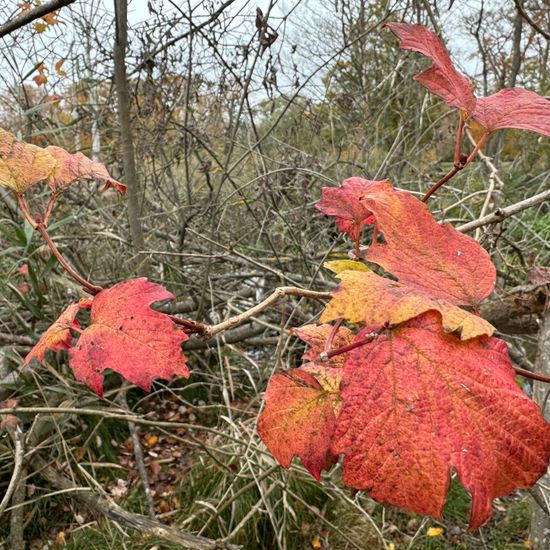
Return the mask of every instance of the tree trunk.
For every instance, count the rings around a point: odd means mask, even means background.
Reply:
[[[535,501],[533,504],[534,508],[531,526],[531,537],[533,544],[533,550],[548,550],[550,547],[550,515]],[[535,363],[535,370],[540,373],[550,375],[550,308],[548,303],[543,319],[543,323],[539,331],[539,335],[537,355]],[[546,419],[550,422],[550,399],[547,398],[547,394],[550,389],[549,385],[541,382],[536,381],[534,385],[534,398],[543,408],[543,413]],[[535,490],[541,503],[545,503],[547,508],[550,508],[550,469],[544,474]]]
[[[130,101],[126,67],[127,27],[127,0],[114,0],[116,28],[116,34],[114,48],[114,77],[117,96],[118,119],[120,128],[123,163],[123,182],[127,185],[128,205],[128,217],[133,247],[137,260],[136,271],[143,273],[148,272],[148,258],[141,252],[145,249],[142,229],[140,219],[140,206],[139,202],[140,188],[137,169],[136,168],[130,110]]]

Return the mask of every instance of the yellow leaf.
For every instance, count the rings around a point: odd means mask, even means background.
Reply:
[[[432,527],[428,529],[426,535],[429,537],[436,537],[442,535],[444,531],[444,529],[440,527]]]
[[[46,30],[47,24],[38,22],[34,24],[34,28],[38,31],[36,32],[42,33]]]
[[[313,548],[317,550],[322,548],[322,545],[318,538],[314,538],[311,542],[312,549]]]
[[[65,61],[65,59],[61,59],[55,63],[55,69],[57,74],[62,77],[66,76],[66,72],[63,70],[61,68]]]
[[[370,270],[366,265],[359,261],[345,259],[347,260],[338,260],[330,261],[323,263],[324,267],[332,271],[333,273],[338,274],[344,271],[356,271],[369,272]]]

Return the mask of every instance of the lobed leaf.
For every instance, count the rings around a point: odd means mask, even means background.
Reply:
[[[398,325],[428,311],[438,311],[441,315],[441,321],[445,332],[453,332],[464,340],[483,335],[492,335],[494,328],[491,324],[475,314],[466,311],[440,298],[436,298],[394,281],[378,276],[374,272],[344,271],[337,276],[342,280],[337,289],[332,292],[333,298],[327,305],[320,318],[321,322],[329,322],[342,317],[352,323],[366,325],[383,325],[387,323],[391,326]]]
[[[419,24],[412,25],[401,23],[386,23],[384,26],[389,28],[399,40],[400,48],[419,52],[432,59],[433,63],[431,67],[414,77],[432,93],[444,99],[448,105],[455,107],[469,114],[474,111],[476,104],[472,82],[464,75],[456,70],[444,45],[435,33]]]
[[[427,70],[414,77],[431,92],[443,98],[448,104],[461,110],[467,116],[476,120],[490,132],[498,129],[511,128],[525,129],[550,136],[550,101],[536,93],[520,88],[512,88],[504,89],[488,97],[476,98],[471,81],[455,69],[445,47],[437,35],[428,29],[418,24],[412,25],[401,23],[388,23],[384,24],[399,38],[401,48],[422,53],[433,60],[433,65]]]
[[[44,149],[28,143],[18,141],[14,135],[0,128],[0,185],[9,189],[19,194],[25,192],[28,188],[42,180],[46,180],[52,172],[56,163],[55,159]]]
[[[376,226],[383,234],[385,243],[375,243],[369,247],[365,255],[365,259],[379,265],[398,278],[400,282],[436,298],[441,298],[453,304],[475,307],[492,292],[496,281],[496,271],[487,252],[471,237],[461,234],[449,224],[439,225],[425,204],[408,193],[391,188],[384,191],[377,191],[365,194],[362,200],[373,213],[376,219]]]
[[[100,396],[102,395],[103,371],[110,369],[119,373],[129,381],[147,391],[151,389],[152,379],[156,377],[168,380],[175,375],[189,377],[189,371],[180,346],[189,338],[184,332],[178,329],[169,316],[151,309],[150,305],[155,302],[174,299],[173,295],[161,286],[150,282],[142,278],[122,282],[102,291],[95,296],[91,305],[91,323],[82,333],[76,345],[69,350],[70,364],[76,378],[86,384]]]
[[[106,182],[105,188],[114,187],[120,192],[125,192],[125,185],[111,178],[104,165],[93,161],[81,153],[72,154],[59,147],[52,146],[41,148],[31,144],[17,140],[14,135],[0,128],[0,185],[21,194],[40,181],[45,181],[54,193],[64,189],[77,179],[100,179]]]
[[[455,469],[462,483],[472,496],[470,529],[475,529],[490,519],[492,499],[506,494],[519,487],[530,487],[545,473],[550,455],[550,428],[536,404],[518,388],[504,341],[485,336],[464,342],[444,333],[437,313],[429,312],[398,327],[368,344],[351,351],[345,364],[342,388],[342,406],[333,440],[333,453],[344,453],[343,482],[356,489],[368,490],[373,499],[403,507],[415,512],[440,517],[449,485],[451,468]]]

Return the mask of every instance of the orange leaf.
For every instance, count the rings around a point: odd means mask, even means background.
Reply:
[[[76,328],[80,328],[80,324],[75,320],[80,307],[78,303],[73,303],[67,307],[63,313],[59,317],[46,331],[41,337],[38,342],[27,355],[24,360],[23,367],[29,364],[33,357],[43,362],[46,350],[57,351],[70,348],[72,343],[72,338],[71,329]]]
[[[381,192],[375,189],[372,193],[366,192],[361,199],[374,214],[377,228],[383,235],[385,242],[371,245],[365,255],[365,259],[379,265],[398,278],[400,282],[437,298],[442,298],[453,304],[475,307],[492,292],[496,279],[496,271],[487,252],[471,237],[461,234],[449,224],[439,225],[425,204],[408,193],[392,189]]]
[[[93,161],[81,153],[72,154],[61,148],[56,146],[49,146],[45,150],[55,159],[56,163],[54,168],[46,181],[48,185],[54,192],[58,192],[64,189],[77,179],[99,179],[107,181],[106,188],[110,187],[114,187],[121,192],[125,192],[126,186],[112,179],[104,165]]]
[[[306,468],[316,479],[320,479],[322,469],[328,470],[337,460],[330,450],[330,445],[336,422],[335,407],[338,401],[338,394],[325,391],[312,375],[301,368],[275,374],[270,381],[265,396],[266,405],[258,421],[258,433],[270,451],[285,468],[289,467],[294,456],[298,456]]]
[[[380,335],[377,339],[350,352],[345,364],[341,395],[343,403],[333,438],[333,453],[344,453],[343,482],[354,488],[368,491],[374,500],[403,507],[415,512],[440,517],[449,485],[451,468],[455,469],[461,482],[472,496],[470,530],[476,529],[490,519],[492,499],[506,494],[520,487],[530,487],[546,472],[550,454],[550,427],[543,417],[538,406],[518,388],[505,343],[491,336],[463,341],[444,333],[437,313],[429,312]],[[372,328],[367,328],[356,337],[360,339]]]
[[[47,77],[42,73],[40,73],[32,78],[32,79],[36,84],[37,86],[41,86],[47,83],[48,81]]]
[[[89,386],[93,391],[102,396],[103,371],[109,369],[118,372],[129,381],[147,391],[151,388],[152,379],[156,377],[168,380],[175,375],[189,377],[189,371],[186,365],[186,359],[181,350],[181,344],[188,340],[188,336],[174,324],[168,315],[152,310],[149,305],[159,301],[173,300],[174,296],[161,286],[150,282],[143,278],[121,282],[97,294],[92,301],[90,314],[91,324],[84,330],[75,346],[70,349],[70,365],[76,378]]]

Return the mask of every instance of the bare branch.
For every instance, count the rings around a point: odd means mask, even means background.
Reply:
[[[0,26],[0,38],[5,36],[18,29],[30,23],[35,20],[40,18],[59,9],[75,2],[77,0],[52,0],[30,10],[14,19]]]
[[[476,220],[459,226],[455,229],[463,233],[471,231],[479,227],[499,222],[522,211],[544,202],[550,199],[550,190],[546,190],[538,194],[516,203],[507,207],[498,209],[492,213]]]

